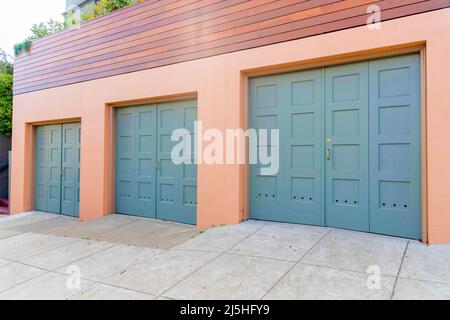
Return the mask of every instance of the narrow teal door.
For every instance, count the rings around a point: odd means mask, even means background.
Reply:
[[[261,175],[262,166],[259,162],[250,166],[250,205],[252,218],[276,221],[291,222],[320,225],[324,224],[323,197],[323,184],[322,155],[323,151],[322,122],[322,70],[309,71],[262,77],[251,79],[250,86],[251,128],[258,129],[279,129],[279,171],[272,175]],[[278,144],[269,137],[268,142],[268,149],[278,148]],[[263,145],[258,145],[258,154]]]
[[[171,158],[172,147],[178,142],[171,141],[171,137],[173,130],[182,128],[186,129],[190,132],[192,138],[194,133],[194,122],[197,118],[197,105],[195,100],[189,101],[183,101],[158,104],[158,157],[159,169],[157,173],[157,218],[160,219],[174,221],[191,224],[196,224],[197,192],[197,168],[195,164],[189,164],[175,165]],[[194,160],[194,154],[191,150],[191,159]]]
[[[173,130],[184,128],[194,133],[194,122],[197,118],[197,106],[195,100],[189,100],[144,106],[121,108],[117,109],[116,178],[116,212],[118,213],[149,217],[192,224],[196,224],[197,192],[197,164],[175,165],[171,158],[172,147],[177,143],[170,140]],[[193,151],[190,156],[194,159]]]
[[[420,147],[420,85],[419,54],[372,61],[369,64],[370,80],[369,84],[370,96],[369,104],[370,112],[370,189],[371,215],[370,224],[372,232],[399,236],[417,239],[421,238],[421,202]]]
[[[40,126],[36,128],[36,179],[35,202],[35,210],[56,213],[61,213],[61,139],[62,129],[61,125],[49,125],[47,126]]]
[[[117,151],[116,166],[116,212],[126,214],[156,218],[155,202],[156,176],[156,135],[157,129],[156,119],[157,109],[156,105],[122,108],[117,109],[117,142],[116,147]]]
[[[61,213],[67,215],[78,217],[79,215],[79,204],[80,170],[80,141],[81,127],[79,123],[75,123],[71,124],[62,124],[62,171]]]
[[[79,216],[79,192],[80,146],[80,123],[39,126],[36,129],[35,192],[35,209],[41,211],[64,214],[77,217]]]
[[[365,231],[369,231],[369,192],[368,149],[368,62],[350,64],[325,69],[325,139],[326,149],[325,153],[326,163],[325,167],[326,217],[326,225],[334,227]]]
[[[413,54],[313,70],[251,78],[250,83],[250,127],[257,129],[279,129],[280,138],[279,147],[279,172],[266,177],[260,173],[261,164],[250,165],[250,217],[259,219],[321,225],[419,239],[421,235],[420,92],[419,55]],[[269,148],[278,147],[269,140]]]

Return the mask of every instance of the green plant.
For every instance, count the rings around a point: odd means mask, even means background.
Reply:
[[[12,57],[9,56],[6,52],[1,49],[0,50],[0,73],[14,74],[13,73],[13,65],[8,61],[12,61]]]
[[[0,49],[0,134],[11,135],[12,127],[12,120],[13,98],[13,65],[9,62],[8,55],[4,51]]]
[[[12,127],[12,120],[13,98],[13,78],[12,74],[8,73],[0,73],[0,134],[11,135]]]
[[[81,24],[83,22],[92,20],[98,17],[109,13],[123,8],[132,5],[143,2],[143,0],[101,0],[86,6],[81,14],[80,20]]]
[[[81,23],[92,20],[104,14],[103,9],[103,8],[100,2],[96,2],[93,4],[91,4],[84,7],[82,12],[80,16],[80,21]]]
[[[70,11],[66,13],[64,17],[64,27],[67,28],[71,27],[72,26],[77,25],[81,22],[75,17],[74,12]]]
[[[108,12],[112,12],[116,10],[120,9],[133,4],[137,3],[137,1],[127,0],[103,0],[98,3],[101,3],[103,8]]]
[[[65,25],[63,22],[55,21],[51,18],[48,22],[44,23],[34,24],[31,29],[31,31],[33,35],[31,36],[31,40],[38,39],[43,37],[49,35],[59,32],[65,29]]]
[[[31,38],[28,38],[26,39],[20,43],[14,45],[14,53],[16,57],[20,55],[21,53],[25,53],[29,52],[31,46],[32,40]]]
[[[32,35],[20,43],[16,44],[14,48],[15,55],[18,56],[23,53],[28,53],[30,49],[33,40],[35,40],[64,30],[67,27],[65,22],[61,22],[51,19],[45,23],[34,24],[31,29]]]

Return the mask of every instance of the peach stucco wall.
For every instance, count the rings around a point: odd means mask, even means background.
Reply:
[[[112,121],[111,103],[196,92],[198,97],[198,118],[203,121],[204,128],[214,127],[220,129],[245,127],[246,120],[245,78],[242,72],[278,65],[287,66],[324,57],[323,63],[333,63],[337,58],[350,57],[354,53],[371,55],[405,44],[426,44],[426,96],[427,190],[423,190],[426,201],[428,242],[450,242],[450,116],[450,9],[445,9],[385,22],[380,30],[369,31],[365,26],[294,41],[188,62],[16,96],[14,100],[11,211],[15,213],[31,210],[33,206],[33,157],[33,124],[81,118],[82,125],[81,150],[81,174],[80,215],[83,220],[96,218],[113,212],[113,161],[111,149]],[[245,184],[246,168],[238,165],[200,165],[198,171],[198,226],[202,228],[214,225],[237,223],[245,217],[244,211],[248,202]]]

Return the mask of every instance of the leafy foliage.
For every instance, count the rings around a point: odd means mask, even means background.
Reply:
[[[32,40],[29,38],[26,39],[20,43],[14,45],[14,53],[16,57],[22,55],[20,54],[25,53],[29,52],[31,46]]]
[[[72,11],[70,11],[66,13],[64,19],[65,19],[64,22],[65,28],[68,28],[79,24],[79,22]]]
[[[13,98],[13,67],[6,58],[6,54],[0,49],[0,134],[11,135],[12,127],[12,120]]]
[[[0,50],[0,73],[4,73],[13,74],[13,65],[8,61],[12,61],[12,57],[6,54],[6,52],[1,49]]]
[[[81,15],[81,19],[80,23],[92,20],[98,17],[120,9],[132,5],[142,2],[144,0],[101,0],[85,7]]]
[[[144,0],[104,0],[100,1],[107,12],[112,12],[128,6],[136,4],[141,2]]]
[[[14,51],[16,56],[20,56],[21,54],[29,52],[31,45],[32,41],[64,30],[66,28],[66,24],[62,22],[55,21],[51,18],[48,22],[44,23],[34,24],[31,29],[32,35],[20,43],[16,44],[14,47]]]
[[[49,21],[45,23],[35,24],[32,26],[31,31],[33,35],[31,37],[32,40],[41,38],[61,31],[65,29],[66,27],[64,23],[63,22],[55,21],[51,18]]]

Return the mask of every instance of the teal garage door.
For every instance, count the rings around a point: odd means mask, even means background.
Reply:
[[[117,139],[116,146],[117,151],[116,162],[116,212],[118,213],[196,224],[197,192],[197,168],[195,164],[175,165],[171,159],[172,147],[178,142],[172,142],[171,137],[173,130],[182,128],[187,129],[194,136],[194,122],[197,118],[197,104],[195,100],[189,100],[142,106],[118,108],[116,116]],[[193,163],[195,153],[191,153]]]
[[[35,209],[41,211],[56,213],[60,213],[71,216],[78,217],[79,213],[80,166],[80,139],[81,127],[80,123],[71,123],[69,124],[62,124],[42,126],[36,127],[36,142],[35,189]]]
[[[280,139],[279,147],[280,159],[279,171],[276,175],[265,176],[260,173],[261,164],[252,165],[250,169],[250,213],[252,218],[257,219],[328,226],[419,239],[421,235],[420,140],[420,82],[419,55],[408,55],[300,72],[252,78],[250,84],[251,127],[257,129],[279,129]]]

